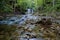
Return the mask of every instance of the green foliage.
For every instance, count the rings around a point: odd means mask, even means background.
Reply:
[[[28,8],[27,7],[35,9],[36,8],[39,6],[41,6],[43,4],[43,0],[17,0],[17,5],[19,5],[24,8]]]
[[[10,5],[10,2],[9,4],[10,0],[0,0],[0,12],[8,12],[6,13],[11,12],[13,11],[13,7],[14,6]]]
[[[25,12],[25,11],[28,7],[33,9],[36,10],[39,8],[42,9],[39,11],[46,12],[51,12],[53,10],[60,11],[59,7],[60,3],[60,0],[55,0],[54,3],[54,8],[53,5],[53,0],[46,0],[48,1],[44,0],[0,0],[0,12],[8,12],[6,13],[10,12],[9,13],[14,11],[12,10],[16,10],[12,7],[14,6],[15,7],[19,6],[20,13],[21,11]]]
[[[48,1],[44,0],[42,5],[43,9],[42,7],[43,10],[39,10],[43,12],[48,12],[48,13],[53,11],[54,12],[59,12],[60,10],[60,6],[59,8],[60,4],[60,1],[58,0],[52,1],[54,0],[46,0]],[[54,4],[53,5],[53,3],[54,3]],[[41,7],[40,6],[40,8],[41,8]]]

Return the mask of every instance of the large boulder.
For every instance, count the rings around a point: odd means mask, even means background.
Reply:
[[[51,19],[48,19],[45,18],[41,19],[41,20],[36,22],[36,24],[48,25],[52,25],[52,23]]]

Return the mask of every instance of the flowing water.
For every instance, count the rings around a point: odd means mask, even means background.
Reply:
[[[35,16],[33,16],[33,9],[31,12],[31,9],[28,9],[27,12],[28,13],[24,15],[23,14],[21,18],[15,17],[11,17],[10,19],[6,20],[0,21],[0,24],[3,24],[12,25],[16,23],[17,23],[19,27],[20,25],[24,24],[27,19],[31,20],[31,19],[35,20],[39,17]],[[19,40],[44,40],[41,38],[31,38],[31,39],[19,38]],[[34,28],[36,26],[28,24],[27,24],[26,28],[27,27]],[[56,20],[59,22],[60,22],[60,21]],[[27,34],[29,33],[27,32],[26,32]],[[18,32],[20,32],[19,30]],[[47,16],[47,18],[48,18],[48,17]],[[32,27],[32,26],[33,26],[34,27]]]

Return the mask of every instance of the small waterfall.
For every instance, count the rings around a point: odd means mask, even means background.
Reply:
[[[31,9],[27,9],[27,13],[30,14],[31,13]]]
[[[27,9],[27,13],[29,14],[33,14],[33,9]]]
[[[24,24],[24,22],[28,19],[26,18],[31,19],[33,19],[32,13],[33,15],[33,9],[27,9],[27,14],[24,15],[23,14],[21,18],[15,17],[11,17],[10,20],[7,21],[8,26],[9,25],[12,25],[16,23],[17,21],[18,25],[23,24]],[[10,21],[13,20],[15,21]],[[8,21],[9,21],[9,22],[8,23]]]

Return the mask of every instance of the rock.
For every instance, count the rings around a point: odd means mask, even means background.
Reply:
[[[58,25],[56,29],[59,31],[60,29],[60,27]]]
[[[52,21],[50,19],[46,19],[44,18],[39,21],[34,24],[37,24],[48,25],[52,25]]]

